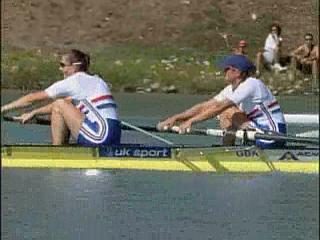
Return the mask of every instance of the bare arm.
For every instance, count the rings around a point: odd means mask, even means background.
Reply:
[[[42,107],[40,107],[31,111],[35,117],[36,114],[37,115],[41,115],[50,114],[52,110],[52,103],[48,104]]]
[[[208,108],[217,100],[213,99],[210,99],[212,100],[207,101],[197,104],[183,112],[172,116],[172,117],[167,118],[165,121],[160,122],[157,126],[158,129],[160,130],[164,130],[165,128],[169,128],[171,127],[177,122],[185,121],[197,115],[201,112]]]
[[[19,122],[23,123],[23,124],[27,122],[37,115],[42,115],[51,114],[52,110],[53,103],[49,103],[49,104],[43,106],[35,109],[29,112],[25,113],[18,117],[15,117],[15,119],[21,121]],[[67,101],[70,101],[71,103],[71,99],[72,98],[68,97],[64,99]]]
[[[305,64],[312,64],[314,60],[315,61],[319,61],[319,50],[317,46],[315,46],[309,56],[303,58],[301,62]]]
[[[311,54],[313,58],[312,59],[312,60],[316,60],[319,61],[319,46],[315,46]]]
[[[299,46],[299,47],[295,49],[292,51],[291,51],[290,55],[293,57],[301,58],[301,51],[303,50],[303,46]]]
[[[15,117],[15,120],[19,120],[23,124],[27,122],[37,115],[39,115],[50,114],[52,110],[52,103],[51,103],[41,107],[40,107],[29,112],[25,113],[18,117]]]
[[[25,107],[29,106],[34,102],[48,99],[49,98],[48,94],[44,91],[38,91],[40,92],[31,93],[16,100],[12,102],[1,107],[1,113],[3,113],[11,110]]]
[[[206,101],[202,103],[197,104],[183,112],[179,114],[175,115],[177,121],[183,121],[193,117],[206,109],[215,102],[214,98],[213,100]]]
[[[191,125],[194,123],[206,120],[210,118],[214,118],[228,108],[235,105],[234,104],[231,100],[226,99],[220,102],[215,101],[209,102],[206,108],[201,111],[196,115],[195,115],[186,121],[182,123],[179,127],[180,131],[180,133],[184,133],[188,128],[191,128]]]

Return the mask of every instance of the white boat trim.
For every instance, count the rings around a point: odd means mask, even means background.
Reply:
[[[284,114],[285,119],[287,123],[296,124],[300,124],[298,123],[305,124],[312,124],[319,125],[319,114]]]

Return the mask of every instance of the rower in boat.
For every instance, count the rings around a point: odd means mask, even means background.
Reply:
[[[35,102],[51,99],[55,100],[49,104],[16,117],[21,123],[25,123],[37,115],[49,114],[51,118],[52,145],[61,145],[67,143],[70,133],[79,145],[111,145],[120,144],[121,130],[120,122],[117,115],[116,104],[112,96],[110,89],[103,79],[96,75],[92,75],[88,73],[90,62],[90,56],[76,49],[72,49],[70,52],[62,56],[59,69],[64,73],[64,79],[56,82],[44,90],[29,94],[1,107],[1,113],[28,106]]]
[[[246,56],[240,55],[230,55],[220,63],[220,67],[224,70],[225,80],[229,85],[222,90],[217,96],[207,101],[200,103],[181,113],[172,116],[158,124],[157,127],[160,131],[172,128],[175,124],[179,124],[178,130],[180,134],[188,131],[194,123],[218,116],[220,121],[220,127],[225,130],[234,131],[241,129],[256,129],[281,134],[286,134],[286,124],[284,116],[276,99],[271,92],[262,81],[250,76],[250,73],[255,71],[255,67]],[[256,139],[255,143],[258,147],[265,148],[283,147],[286,142],[280,141],[260,139]],[[223,140],[223,145],[234,145],[235,141],[234,135],[227,135]]]

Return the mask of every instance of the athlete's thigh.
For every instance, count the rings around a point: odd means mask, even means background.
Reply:
[[[83,121],[85,117],[84,114],[79,111],[71,102],[65,101],[61,101],[59,105],[60,109],[66,124],[68,127],[71,133],[74,138],[77,138],[79,131],[82,125]]]
[[[220,127],[223,129],[237,129],[244,123],[248,121],[246,114],[237,107],[235,106],[234,106],[227,109],[222,113],[219,116],[220,123]]]

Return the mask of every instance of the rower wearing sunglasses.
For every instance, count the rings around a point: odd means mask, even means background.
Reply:
[[[242,55],[232,55],[227,57],[220,63],[220,67],[224,70],[225,75],[225,79],[228,84],[218,95],[211,99],[198,104],[183,112],[175,115],[158,124],[157,127],[160,130],[173,129],[178,129],[180,133],[184,133],[188,131],[194,123],[202,121],[219,116],[220,123],[220,127],[225,130],[234,131],[240,129],[259,129],[263,131],[270,131],[274,133],[286,134],[286,125],[284,116],[277,101],[271,92],[262,81],[250,76],[250,72],[255,71],[255,66],[250,62],[246,56]],[[265,148],[283,147],[284,141],[279,141],[257,139],[255,143],[258,147]],[[235,145],[235,135],[230,135],[223,139],[223,145]],[[177,124],[179,128],[171,128]]]
[[[51,123],[52,141],[53,145],[59,145],[66,144],[69,138],[69,132],[79,145],[113,145],[120,144],[121,128],[116,109],[116,103],[106,82],[98,76],[89,74],[88,71],[90,63],[90,57],[86,54],[73,48],[70,52],[62,56],[59,69],[63,72],[64,79],[56,82],[44,90],[29,94],[1,107],[1,113],[28,106],[35,102],[51,99],[54,101],[45,106],[33,110],[15,118],[23,123],[25,123],[37,115],[49,114],[51,118]]]

